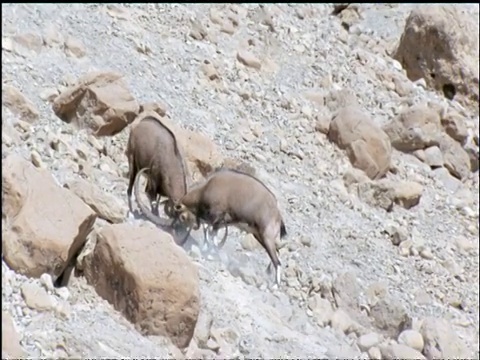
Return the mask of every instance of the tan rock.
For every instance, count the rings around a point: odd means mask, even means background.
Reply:
[[[204,26],[203,26],[201,22],[194,18],[191,22],[191,29],[189,35],[196,40],[202,40],[208,36],[208,33]]]
[[[331,117],[324,114],[317,114],[315,117],[316,120],[315,125],[315,130],[326,135],[328,135],[329,130],[331,121]]]
[[[58,29],[54,24],[49,24],[45,29],[43,35],[43,39],[46,45],[51,46],[59,46],[63,44],[64,44],[64,38],[63,36]]]
[[[38,110],[33,103],[24,96],[21,91],[10,85],[2,85],[2,104],[6,106],[14,113],[19,115],[24,120],[30,123],[34,122],[39,119],[39,114]]]
[[[20,337],[15,328],[13,320],[9,313],[6,311],[2,311],[2,359],[17,359],[25,357],[27,355],[23,349],[20,344]]]
[[[355,327],[354,322],[351,318],[345,311],[341,309],[337,309],[333,314],[331,320],[331,324],[332,328],[333,328],[347,334],[351,333],[353,328]]]
[[[411,325],[411,319],[402,305],[399,301],[391,296],[387,295],[371,306],[370,315],[372,317],[374,325],[388,336],[396,338],[402,331]]]
[[[426,357],[430,359],[435,358],[449,359],[456,358],[471,358],[464,343],[455,332],[447,320],[430,317],[424,320],[420,329],[422,335],[425,343],[424,348],[424,353]]]
[[[251,67],[258,70],[260,69],[262,64],[261,63],[260,59],[256,58],[258,57],[248,50],[244,49],[240,49],[237,53],[237,60],[244,65],[248,67]]]
[[[397,183],[394,187],[394,202],[400,205],[406,209],[409,209],[414,206],[418,205],[423,192],[423,187],[421,184],[411,181],[403,181]]]
[[[255,176],[256,172],[255,168],[249,164],[239,159],[225,158],[223,161],[223,167],[229,168],[232,169],[243,172],[250,175]]]
[[[446,167],[451,174],[459,179],[463,179],[467,177],[471,172],[470,163],[470,158],[469,156],[459,143],[454,140],[450,137],[444,134],[439,137],[439,147],[443,155],[445,169]]]
[[[165,104],[157,102],[150,102],[140,106],[139,114],[145,111],[153,111],[155,112],[162,117],[166,116],[167,111],[167,107]]]
[[[349,158],[353,166],[362,170],[372,179],[381,178],[386,174],[390,166],[391,156],[391,146],[387,135],[366,115],[357,106],[347,106],[338,112],[330,124],[330,128],[328,134],[329,139],[334,142],[342,149],[346,149]]]
[[[8,265],[17,272],[32,277],[39,277],[44,273],[48,273],[55,279],[62,274],[70,260],[84,244],[96,218],[92,210],[71,192],[57,185],[51,175],[45,170],[38,170],[29,162],[17,155],[11,155],[4,160],[2,178],[3,202],[3,211],[7,220],[7,225],[2,230],[2,241],[3,255]]]
[[[409,181],[397,182],[387,179],[382,179],[374,182],[363,182],[358,184],[357,190],[359,198],[363,201],[372,206],[379,207],[389,211],[391,210],[394,203],[408,209],[419,204],[423,191],[423,186],[415,182]]]
[[[61,93],[54,101],[52,107],[56,115],[62,120],[68,123],[73,123],[80,128],[90,127],[97,136],[112,136],[119,132],[135,119],[139,110],[139,105],[130,93],[125,82],[120,74],[111,72],[94,72],[87,74],[79,79],[76,85]],[[100,124],[96,123],[100,119]]]
[[[428,165],[433,168],[437,168],[443,166],[444,162],[442,153],[438,146],[433,146],[426,148],[424,151],[424,162]]]
[[[324,99],[325,106],[329,109],[331,113],[337,112],[347,107],[358,107],[359,105],[358,101],[354,92],[351,89],[346,88],[334,91],[330,91]],[[331,80],[324,80],[325,86],[331,86]],[[365,118],[367,116],[363,114],[362,118]]]
[[[327,325],[331,322],[333,315],[333,308],[330,302],[326,299],[321,297],[320,294],[316,294],[308,299],[308,306],[311,311],[312,309],[313,316],[318,324],[323,327]]]
[[[381,346],[380,349],[382,356],[382,358],[387,360],[406,359],[426,360],[426,357],[420,352],[405,345],[401,344],[391,344],[387,346]]]
[[[92,256],[87,260],[88,264],[84,270],[87,281],[94,286],[98,294],[109,302],[128,319],[132,322],[141,333],[147,335],[160,335],[169,337],[177,347],[184,348],[188,346],[193,335],[199,313],[199,287],[198,272],[183,250],[174,243],[170,235],[157,229],[123,224],[105,225],[98,235],[97,243]]]
[[[417,6],[406,19],[405,28],[393,57],[398,60],[406,71],[409,78],[413,81],[424,78],[429,87],[436,89],[450,99],[456,99],[465,104],[470,104],[478,115],[479,89],[478,83],[479,75],[478,63],[479,53],[478,39],[479,35],[478,25],[468,13],[463,14],[458,8],[449,6],[429,6]]]
[[[69,189],[87,204],[91,209],[97,213],[98,217],[112,223],[120,223],[124,221],[125,216],[125,212],[122,205],[115,196],[104,192],[95,184],[78,177],[77,179],[66,183],[65,187]]]
[[[414,330],[409,329],[405,330],[399,335],[398,340],[399,344],[403,344],[407,346],[420,352],[422,352],[424,347],[424,341],[422,336],[419,332],[415,330]]]
[[[176,134],[178,140],[185,152],[186,160],[194,181],[200,180],[201,178],[205,176],[216,168],[221,166],[223,162],[223,158],[219,152],[216,145],[205,135],[190,130],[178,128]]]
[[[48,294],[46,290],[35,283],[24,283],[21,288],[21,292],[26,304],[29,308],[41,311],[49,310],[54,308],[55,304],[52,297]]]
[[[214,65],[209,61],[208,60],[204,60],[203,64],[201,66],[202,71],[206,77],[210,80],[216,80],[220,78],[220,77]]]
[[[65,53],[69,56],[73,57],[80,58],[84,57],[86,55],[86,51],[85,47],[81,41],[71,36],[68,36],[65,41]]]
[[[55,98],[59,95],[59,92],[57,88],[49,87],[45,88],[39,93],[40,98],[45,101],[52,102],[56,99]]]
[[[235,28],[233,23],[229,20],[225,20],[222,25],[220,31],[227,34],[232,35],[235,33]]]
[[[40,52],[43,45],[43,40],[41,35],[34,33],[26,33],[22,34],[19,34],[14,36],[13,38],[16,43],[19,44],[27,49],[32,50],[36,52]]]
[[[383,337],[376,333],[373,332],[366,334],[359,337],[357,341],[357,344],[361,351],[367,351],[371,348],[379,344],[383,339]]]
[[[464,118],[460,114],[453,112],[449,112],[441,119],[441,123],[446,133],[455,140],[461,144],[465,142],[468,136],[468,129],[465,122]]]
[[[241,240],[241,245],[244,250],[248,251],[252,251],[256,249],[260,249],[261,247],[260,243],[255,239],[253,235],[249,234],[244,235]]]
[[[369,358],[372,360],[380,360],[382,359],[382,355],[380,350],[379,348],[374,346],[375,347],[370,348],[368,351]]]
[[[434,110],[425,105],[419,104],[411,107],[403,111],[391,121],[384,126],[383,129],[389,137],[393,147],[400,151],[409,152],[421,149],[438,144],[437,137],[441,130],[440,115]]]
[[[357,278],[356,274],[352,271],[348,271],[343,273],[336,277],[333,283],[332,292],[334,296],[337,306],[341,308],[348,309],[355,309],[357,306],[358,298],[360,294],[360,289]]]
[[[350,168],[352,169],[347,169],[343,176],[343,179],[345,187],[350,190],[351,189],[353,185],[366,182],[370,182],[370,180],[363,171],[360,170],[355,168]]]

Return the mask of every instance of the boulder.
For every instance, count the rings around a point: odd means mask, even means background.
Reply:
[[[390,167],[391,155],[391,145],[388,137],[383,130],[379,127],[364,113],[356,105],[350,105],[341,109],[331,121],[328,135],[329,139],[337,144],[342,149],[346,149],[349,158],[353,166],[364,171],[370,179],[375,179],[383,177],[388,171]]]
[[[138,331],[145,335],[160,335],[169,337],[178,348],[186,348],[193,336],[199,313],[200,301],[198,272],[184,251],[176,245],[170,235],[155,228],[134,226],[129,224],[114,224],[105,226],[98,234],[95,248],[85,261],[83,270],[87,280],[96,290],[98,294],[109,302],[129,320],[135,325]]]
[[[2,175],[3,215],[5,219],[5,225],[2,229],[2,249],[5,260],[9,267],[19,273],[32,277],[39,277],[44,273],[48,273],[55,279],[62,274],[71,260],[84,245],[96,219],[96,215],[83,201],[70,191],[57,185],[51,174],[46,170],[36,168],[28,161],[17,155],[11,155],[4,160]]]
[[[411,12],[406,21],[404,30],[393,56],[397,60],[401,63],[411,81],[423,78],[430,87],[442,93],[449,99],[454,99],[471,106],[478,115],[479,97],[479,70],[478,66],[479,50],[479,32],[478,25],[469,12],[462,13],[460,9],[453,6],[428,5],[417,7]]]
[[[441,122],[439,114],[434,110],[423,104],[417,104],[403,111],[383,127],[383,129],[390,139],[393,147],[398,150],[404,152],[412,152],[416,150],[424,149],[431,146],[438,145],[437,137],[441,130]]]
[[[98,136],[112,136],[118,133],[134,120],[139,111],[139,105],[129,91],[125,82],[120,74],[112,72],[93,72],[85,75],[79,79],[75,85],[61,93],[54,101],[52,107],[54,112],[62,121],[75,124],[79,128],[90,128]]]

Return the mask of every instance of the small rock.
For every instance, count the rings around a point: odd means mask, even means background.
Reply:
[[[153,111],[155,112],[162,117],[164,117],[165,116],[167,112],[167,108],[166,104],[156,101],[158,102],[149,102],[142,105],[140,105],[140,109],[139,111],[140,113],[149,111]]]
[[[59,287],[61,288],[57,288],[56,291],[55,291],[58,296],[64,300],[67,301],[70,296],[70,293],[67,287]]]
[[[192,20],[191,30],[189,35],[196,40],[202,40],[207,37],[208,34],[206,30],[202,24],[197,20]]]
[[[205,75],[210,80],[216,80],[220,78],[218,73],[215,67],[212,63],[207,60],[206,59],[202,65],[202,70]]]
[[[396,184],[395,191],[395,202],[400,205],[406,209],[410,209],[412,207],[417,205],[420,201],[423,191],[423,186],[420,184],[413,181],[403,181],[405,182],[400,182]]]
[[[390,231],[391,236],[391,240],[393,245],[398,246],[403,242],[407,240],[408,240],[408,233],[406,229],[402,227],[393,226],[393,228],[391,232]]]
[[[380,360],[382,359],[382,355],[380,350],[379,348],[374,346],[368,350],[368,354],[371,360]]]
[[[370,316],[373,318],[375,326],[379,329],[385,332],[388,336],[396,338],[404,329],[408,328],[411,323],[411,319],[408,315],[405,309],[398,299],[391,296],[386,296],[379,300],[371,307]]]
[[[58,301],[57,305],[55,307],[55,312],[60,315],[64,318],[66,319],[70,318],[70,316],[72,312],[71,306],[68,302],[61,300],[62,301]]]
[[[431,260],[433,259],[433,255],[430,249],[431,248],[426,247],[422,247],[419,252],[419,255],[423,258],[427,260]]]
[[[44,168],[46,167],[42,160],[40,155],[37,151],[33,150],[31,153],[31,161],[34,166],[38,168]]]
[[[324,114],[316,114],[315,130],[323,134],[328,135],[331,119],[330,117]]]
[[[407,359],[426,360],[425,356],[422,355],[422,353],[405,345],[401,344],[392,344],[388,346],[384,346],[380,347],[381,353],[383,357],[388,360],[401,359]]]
[[[408,329],[409,330],[405,330],[399,335],[398,340],[399,344],[403,344],[409,346],[409,347],[418,351],[423,352],[424,342],[422,335],[417,331]]]
[[[46,88],[42,90],[39,95],[42,100],[50,102],[53,102],[55,98],[59,95],[59,93],[58,89],[54,88]]]
[[[199,315],[195,328],[194,333],[194,338],[199,348],[209,348],[207,343],[210,337],[210,333],[212,326],[213,322],[213,318],[210,312],[206,311],[207,310],[202,310]]]
[[[69,35],[65,41],[65,53],[69,56],[80,58],[84,57],[86,54],[85,46],[83,45],[81,41],[77,39],[70,36]]]
[[[312,311],[314,317],[318,324],[323,327],[330,323],[333,315],[333,309],[331,304],[328,300],[321,297],[320,294],[316,294],[308,299],[308,306]]]
[[[246,66],[251,67],[258,70],[261,68],[261,61],[251,52],[245,49],[240,49],[237,53],[237,60]]]
[[[372,332],[361,336],[358,338],[357,343],[361,351],[367,351],[378,344],[383,340],[382,336],[376,333]]]
[[[462,144],[464,143],[468,136],[468,129],[465,123],[464,118],[459,115],[460,114],[449,112],[442,118],[441,123],[446,133],[455,140]]]
[[[24,283],[21,288],[21,292],[26,304],[29,308],[34,309],[39,311],[43,311],[52,309],[55,305],[52,298],[50,296],[46,291],[46,290],[34,283]]]
[[[252,251],[256,249],[259,249],[261,246],[257,240],[255,239],[253,235],[250,234],[244,235],[241,240],[241,245],[243,249],[248,251]]]
[[[25,96],[21,91],[10,85],[2,85],[2,104],[9,108],[12,112],[21,116],[26,122],[32,123],[39,119],[39,112],[33,103],[28,99]]]
[[[227,34],[232,35],[234,34],[235,30],[235,28],[233,24],[230,20],[225,20],[227,21],[224,21],[221,27],[220,31]]]
[[[337,309],[333,314],[331,320],[331,327],[342,332],[346,334],[351,333],[354,328],[355,327],[354,322],[350,317],[345,311],[341,309]]]
[[[54,290],[54,286],[52,278],[50,274],[46,273],[45,273],[40,276],[40,280],[41,282],[44,286],[47,291],[52,291]]]
[[[426,148],[424,151],[424,162],[431,167],[435,168],[443,166],[444,162],[443,156],[441,151],[438,146],[433,146]]]

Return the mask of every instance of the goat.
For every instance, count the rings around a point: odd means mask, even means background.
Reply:
[[[155,207],[158,212],[159,196],[166,196],[168,199],[164,201],[165,205],[164,209],[167,216],[172,217],[172,206],[177,201],[186,193],[187,189],[185,164],[174,133],[156,116],[146,116],[137,123],[131,130],[128,141],[126,153],[129,164],[129,185],[127,190],[129,210],[132,211],[132,204],[131,199],[133,186],[137,178],[138,172],[143,169],[148,170],[148,180],[145,190],[151,202],[158,199]],[[141,202],[136,192],[137,203],[139,204],[140,209],[149,220],[153,221],[152,213],[144,210],[148,209],[144,204],[140,205]],[[160,225],[157,220],[157,225],[166,226],[166,221],[161,221]]]
[[[276,246],[277,241],[287,234],[284,222],[280,213],[275,195],[259,180],[252,176],[233,169],[221,168],[214,172],[205,182],[186,193],[173,207],[174,215],[182,222],[192,227],[192,219],[196,218],[196,224],[198,229],[201,220],[210,225],[215,233],[222,227],[235,226],[252,234],[266,251],[270,258],[271,263],[267,269],[269,273],[272,263],[275,269],[275,281],[279,286],[281,278],[281,267]]]

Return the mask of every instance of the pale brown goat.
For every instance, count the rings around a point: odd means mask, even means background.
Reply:
[[[175,217],[191,227],[194,218],[198,229],[201,220],[211,226],[215,234],[219,228],[233,225],[252,234],[263,247],[269,256],[271,261],[268,271],[273,263],[275,270],[275,281],[279,286],[281,278],[281,266],[276,245],[277,241],[286,235],[286,228],[280,212],[276,198],[272,192],[260,181],[253,176],[231,169],[222,168],[214,172],[205,182],[189,191],[180,200],[174,207]]]
[[[129,185],[127,191],[129,208],[132,212],[132,204],[131,199],[133,187],[140,170],[144,169],[148,176],[148,180],[145,190],[151,202],[158,199],[156,207],[157,212],[161,195],[168,198],[165,203],[165,212],[170,218],[172,214],[172,205],[184,196],[187,189],[185,164],[174,133],[158,118],[151,116],[146,116],[131,130],[126,151],[129,164]],[[166,221],[152,216],[152,212],[144,211],[149,208],[140,201],[139,197],[135,194],[140,208],[146,217],[158,225],[165,226],[169,225]]]

